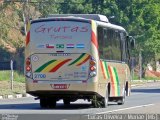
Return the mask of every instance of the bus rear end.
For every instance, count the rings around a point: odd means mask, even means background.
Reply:
[[[40,98],[41,107],[45,107],[50,103],[53,107],[56,103],[55,102],[60,99],[63,99],[65,104],[69,104],[71,100],[72,101],[79,99],[79,98],[88,99],[96,92],[94,82],[91,82],[92,78],[95,74],[95,63],[96,63],[94,59],[91,55],[91,21],[82,19],[60,18],[49,18],[47,19],[43,19],[32,21],[30,30],[28,33],[26,41],[25,58],[25,66],[26,84],[27,92],[31,94]],[[47,105],[47,101],[51,101],[48,103]]]

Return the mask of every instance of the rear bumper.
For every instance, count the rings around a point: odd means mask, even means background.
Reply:
[[[40,97],[44,97],[46,96],[50,97],[55,96],[53,97],[58,96],[60,98],[77,96],[79,98],[89,97],[94,95],[97,94],[98,94],[98,86],[96,82],[86,83],[67,83],[67,85],[68,87],[64,89],[63,87],[62,89],[58,88],[58,89],[53,87],[54,83],[50,84],[51,83],[40,83],[26,82],[26,92],[34,96]],[[60,83],[59,83],[57,84],[62,84]]]
[[[90,91],[32,91],[28,92],[28,93],[34,96],[36,96],[40,98],[51,97],[52,97],[58,100],[61,99],[67,98],[72,99],[90,99],[95,95],[100,96],[98,93]]]

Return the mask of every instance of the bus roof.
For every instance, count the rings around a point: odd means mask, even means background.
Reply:
[[[31,24],[34,23],[40,22],[51,21],[72,21],[83,22],[90,23],[90,21],[91,20],[82,18],[72,17],[50,17],[48,18],[40,18],[33,20],[31,20]]]
[[[108,19],[105,15],[97,14],[53,14],[49,15],[49,16],[45,18],[41,18],[34,20],[31,21],[31,23],[40,22],[47,21],[51,21],[56,20],[54,21],[61,20],[68,20],[88,22],[91,20],[95,20],[97,24],[97,25],[104,26],[111,28],[117,29],[119,30],[126,31],[123,27],[113,24],[110,23]]]
[[[96,21],[97,25],[101,26],[105,26],[111,28],[123,31],[126,31],[124,28],[118,25],[113,24],[109,23],[106,23],[97,21],[97,23]]]
[[[99,21],[105,22],[108,23],[109,22],[108,18],[104,15],[98,14],[52,14],[48,16],[49,18],[58,17],[71,17],[75,18],[76,17],[88,19]]]

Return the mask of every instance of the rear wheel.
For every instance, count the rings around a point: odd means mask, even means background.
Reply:
[[[49,98],[48,103],[48,107],[51,108],[55,108],[56,106],[56,100],[53,98]]]
[[[108,87],[106,87],[106,92],[105,97],[99,97],[95,95],[96,96],[93,96],[92,102],[92,106],[95,108],[101,108],[99,107],[104,108],[106,108],[108,105],[108,99],[109,101],[108,96]]]
[[[52,108],[56,107],[56,100],[52,98],[40,98],[40,104],[41,108]]]
[[[92,106],[95,108],[100,108],[101,106],[101,102],[100,98],[95,95],[94,95],[91,101]]]
[[[47,99],[45,98],[40,98],[40,104],[41,108],[47,108],[48,104],[47,106]]]
[[[70,105],[70,100],[68,99],[63,99],[64,106],[65,105]]]
[[[124,89],[124,93],[123,96],[118,99],[117,104],[119,105],[123,105],[125,102],[126,91]]]
[[[108,99],[109,101],[108,96],[108,89],[106,89],[106,94],[104,98],[102,98],[102,106],[101,104],[102,108],[106,108],[108,105]]]

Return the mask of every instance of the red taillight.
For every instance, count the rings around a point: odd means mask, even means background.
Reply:
[[[90,69],[92,71],[96,70],[96,67],[95,66],[91,66]]]
[[[31,62],[30,63],[30,58],[27,58],[26,61],[26,66],[30,66]]]
[[[30,65],[31,63],[30,62],[30,58],[27,58],[26,61],[26,65]]]
[[[26,71],[30,71],[31,70],[30,66],[26,66]]]
[[[32,73],[31,70],[32,72],[31,65],[30,57],[28,57],[25,62],[25,68],[26,74],[25,72],[26,76],[26,77],[31,78],[32,77]]]
[[[30,65],[30,61],[27,60],[26,63],[26,65]]]
[[[96,61],[92,58],[90,61],[90,77],[95,77],[97,73],[96,70]]]
[[[30,58],[27,58],[26,61],[26,71],[31,71],[31,65]]]

